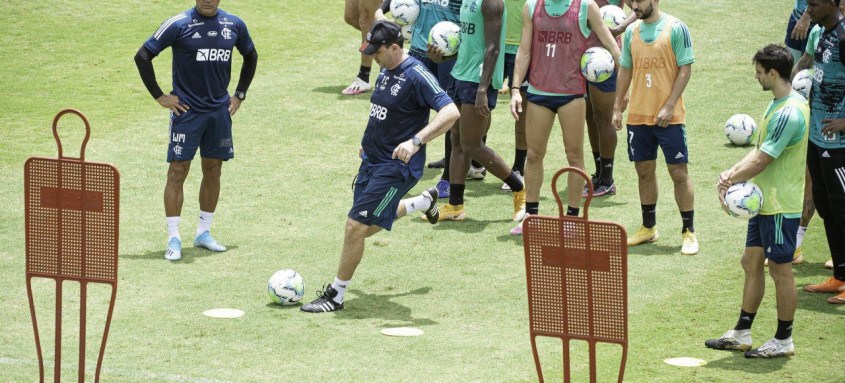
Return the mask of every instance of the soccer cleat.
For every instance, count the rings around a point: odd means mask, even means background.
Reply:
[[[227,250],[225,247],[217,243],[217,241],[211,236],[209,231],[205,231],[200,235],[195,238],[194,242],[194,246],[204,248],[216,252],[222,252]]]
[[[816,293],[839,293],[845,290],[845,281],[839,281],[834,277],[830,277],[822,283],[813,285],[807,285],[803,287],[804,291]]]
[[[616,195],[616,188],[614,183],[608,186],[599,184],[598,186],[594,186],[595,188],[593,193],[593,197],[599,197],[607,195]],[[586,185],[582,194],[582,198],[586,198],[589,193],[588,187]]]
[[[448,198],[450,194],[450,185],[449,181],[444,179],[440,179],[437,184],[436,187],[438,194],[438,198]]]
[[[514,210],[513,217],[513,221],[517,222],[522,220],[524,218],[526,209],[525,205],[526,203],[526,190],[524,189],[518,192],[512,192],[513,196],[513,206]]]
[[[511,190],[510,186],[506,183],[503,183],[501,190],[504,192],[510,192]],[[518,170],[514,170],[514,172],[523,183],[524,185],[524,178],[523,176]]]
[[[428,221],[432,224],[436,224],[439,219],[439,211],[437,207],[438,193],[436,188],[429,188],[422,193],[430,202],[429,208],[425,210],[425,216]]]
[[[845,290],[843,290],[843,292],[835,296],[828,298],[828,303],[835,304],[845,304]]]
[[[683,242],[681,252],[684,255],[695,255],[699,251],[699,247],[697,239],[696,234],[688,229],[682,234],[682,240]]]
[[[656,242],[659,237],[659,233],[656,227],[648,228],[642,225],[634,235],[627,238],[627,246],[633,246],[638,245],[645,242]]]
[[[164,256],[165,260],[176,261],[181,259],[181,240],[173,236],[169,241],[167,249],[165,252]]]
[[[746,351],[750,349],[752,345],[751,330],[737,330],[731,329],[719,338],[715,339],[709,339],[705,341],[705,346],[709,348],[720,350],[735,350]]]
[[[444,204],[440,209],[439,220],[447,220],[460,221],[465,219],[466,217],[463,204],[457,206],[449,204]]]
[[[476,180],[483,180],[487,174],[487,170],[483,166],[478,168],[471,165],[466,177],[467,179]]]
[[[330,284],[324,286],[323,290],[317,292],[318,298],[304,305],[300,308],[301,311],[313,313],[330,312],[342,310],[344,306],[342,302],[339,303],[333,300],[339,294]]]
[[[342,95],[358,95],[366,92],[370,90],[371,86],[366,82],[357,77],[356,77],[351,84],[342,91]]]
[[[516,236],[521,236],[523,233],[523,226],[524,220],[525,219],[521,220],[519,224],[510,230],[508,234]],[[524,217],[527,218],[529,214],[525,214]]]
[[[779,340],[775,338],[771,339],[761,346],[759,348],[745,352],[745,358],[773,358],[777,357],[790,356],[794,355],[794,345],[791,337],[784,340]]]
[[[444,168],[445,166],[445,158],[441,158],[441,159],[437,161],[429,162],[427,165],[428,168]]]
[[[830,260],[828,260],[824,265],[825,268],[828,269],[833,269],[833,263],[832,259]]]

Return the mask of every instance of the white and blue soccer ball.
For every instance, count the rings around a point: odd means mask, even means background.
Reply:
[[[589,82],[602,82],[611,77],[614,71],[615,63],[612,54],[604,48],[598,47],[594,47],[586,50],[581,58],[580,65],[582,74]]]
[[[274,273],[269,280],[268,285],[268,293],[272,301],[277,304],[284,305],[292,305],[297,303],[303,298],[305,286],[303,277],[296,271],[289,269],[283,269]]]
[[[812,87],[813,79],[813,69],[805,69],[798,72],[794,77],[791,84],[793,89],[800,94],[806,99],[808,100],[810,91]]]
[[[609,4],[604,6],[600,8],[601,15],[603,20],[607,26],[611,29],[615,28],[620,25],[625,21],[627,17],[623,10],[619,6]]]
[[[405,25],[401,27],[401,32],[405,41],[411,41],[412,35],[413,35],[414,25]]]
[[[450,56],[457,53],[460,42],[460,27],[455,23],[448,21],[441,21],[433,26],[429,32],[428,43],[434,46],[445,56]]]
[[[728,213],[733,217],[744,219],[748,220],[756,216],[760,211],[763,205],[763,194],[761,189],[756,185],[750,181],[733,184],[727,191],[724,202],[727,207]]]
[[[396,23],[401,26],[412,25],[414,24],[418,17],[420,12],[420,7],[416,0],[392,0],[390,6],[390,11]]]
[[[751,116],[744,114],[735,114],[728,119],[724,126],[725,135],[732,144],[738,146],[744,146],[750,144],[758,131],[757,124]]]

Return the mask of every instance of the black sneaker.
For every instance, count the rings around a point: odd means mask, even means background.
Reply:
[[[338,292],[330,285],[325,285],[323,291],[318,291],[317,294],[318,298],[307,304],[303,305],[300,309],[301,311],[313,313],[329,312],[342,310],[344,307],[343,303],[337,303],[332,299],[338,295]]]
[[[438,196],[438,192],[436,188],[430,188],[421,193],[425,196],[430,199],[430,204],[429,208],[425,211],[425,215],[428,221],[432,224],[436,224],[439,219],[439,211],[437,205]]]
[[[428,168],[444,168],[445,166],[445,158],[441,158],[440,160],[432,162],[430,162],[427,164]]]

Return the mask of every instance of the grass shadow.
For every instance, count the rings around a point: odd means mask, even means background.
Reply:
[[[298,311],[302,304],[303,303],[299,303],[292,305],[282,305],[270,302],[265,305],[265,306],[270,309],[281,310],[289,311],[287,310],[294,310]]]
[[[345,305],[353,304],[348,307],[336,313],[337,318],[342,319],[351,320],[377,318],[386,321],[382,326],[387,327],[412,326],[418,327],[436,325],[438,322],[425,318],[414,317],[411,309],[407,307],[392,301],[395,298],[413,295],[423,295],[427,294],[431,291],[431,287],[422,287],[405,293],[387,294],[369,294],[357,289],[347,291],[355,295],[355,297],[345,301]]]
[[[713,368],[732,371],[739,371],[745,374],[766,374],[783,369],[785,365],[789,362],[790,358],[786,357],[763,360],[745,358],[743,353],[739,352],[730,352],[726,351],[727,355],[723,358],[709,362],[704,367],[709,369]]]
[[[628,251],[629,256],[650,256],[663,255],[667,256],[680,255],[681,242],[679,237],[678,243],[673,245],[663,244],[646,244],[630,247]]]
[[[363,99],[368,100],[372,92],[366,92],[359,95],[350,96],[341,94],[341,91],[347,87],[343,85],[337,85],[335,86],[327,86],[312,88],[311,91],[319,93],[329,94],[333,94],[337,95],[337,100],[358,100]]]
[[[513,222],[509,219],[493,220],[484,220],[484,221],[468,218],[459,222],[442,221],[435,225],[433,229],[436,230],[454,230],[465,233],[478,233],[483,231],[490,224],[498,223]]]
[[[196,259],[208,257],[217,254],[223,254],[200,248],[190,246],[192,247],[183,247],[182,252],[182,258],[177,261],[167,261],[174,264],[188,264],[193,263]],[[164,260],[164,247],[161,249],[138,254],[120,254],[119,258],[123,259],[138,260]],[[235,250],[240,247],[237,245],[227,246],[227,252]]]
[[[842,305],[828,304],[827,299],[835,295],[832,293],[813,293],[804,291],[802,286],[798,286],[798,290],[797,297],[798,297],[797,310],[808,311],[812,311],[834,315],[841,314],[845,314],[845,309]]]

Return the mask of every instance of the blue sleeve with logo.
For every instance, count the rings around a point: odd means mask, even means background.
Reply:
[[[439,85],[437,79],[421,64],[414,64],[413,71],[415,74],[414,79],[417,85],[417,100],[420,105],[425,105],[429,108],[438,111],[447,105],[453,102]]]

